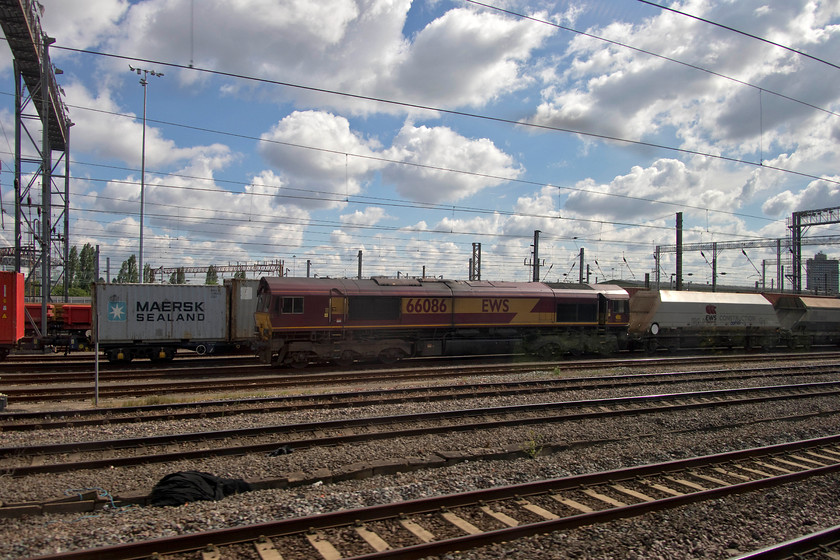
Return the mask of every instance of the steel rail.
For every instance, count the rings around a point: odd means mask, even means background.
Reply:
[[[114,457],[73,462],[30,465],[0,464],[10,476],[19,477],[35,474],[124,466],[272,451],[284,445],[297,449],[440,433],[479,430],[625,415],[634,415],[750,403],[793,398],[807,398],[840,394],[840,382],[710,391],[532,404],[365,418],[228,430],[216,432],[204,432],[112,440],[0,448],[0,460],[15,460],[40,455],[88,452],[199,442],[232,438],[263,437],[273,434],[288,434],[316,433],[314,437],[282,440],[247,445],[218,447],[139,456]],[[455,423],[426,427],[396,429],[392,427],[376,432],[368,431],[371,426],[413,425],[420,421],[434,421],[503,415],[567,410],[572,408],[583,409],[579,412],[467,423]],[[344,431],[357,428],[357,433],[328,436],[322,434],[331,431]],[[825,390],[817,392],[803,392],[806,387],[818,387]],[[783,393],[767,396],[760,392]]]
[[[397,366],[386,366],[379,364],[357,364],[353,370],[353,374],[377,372],[390,373],[404,371],[428,370],[429,366],[420,364],[437,363],[436,367],[443,369],[473,369],[480,370],[487,367],[502,366],[532,368],[558,368],[574,370],[609,367],[646,367],[652,364],[670,365],[696,362],[698,356],[684,357],[617,357],[606,359],[591,359],[520,361],[512,365],[508,356],[504,362],[483,356],[472,356],[469,361],[482,361],[478,364],[468,363],[451,357],[441,358],[419,358],[404,360]],[[265,369],[275,375],[284,373],[297,378],[315,376],[346,376],[348,371],[336,371],[334,367],[313,367],[305,370],[287,369],[283,370],[267,365],[255,363],[253,357],[243,356],[206,356],[193,358],[183,358],[174,363],[160,364],[149,362],[118,366],[108,363],[100,364],[100,380],[152,378],[180,375],[191,377],[207,375],[218,369]],[[87,381],[92,374],[93,364],[91,360],[82,370],[74,359],[69,365],[56,360],[32,365],[43,368],[43,372],[7,371],[13,367],[25,366],[27,364],[16,364],[0,363],[0,376],[7,381],[13,381],[17,384],[29,382],[41,383],[69,383],[75,378]],[[709,363],[723,363],[732,361],[749,362],[788,359],[840,359],[840,352],[808,352],[810,353],[748,355],[734,354],[722,356],[703,356],[703,360]],[[75,368],[62,371],[55,370],[63,365]]]
[[[767,547],[762,549],[737,556],[729,560],[791,560],[802,557],[810,553],[818,553],[818,558],[832,558],[838,555],[837,549],[840,544],[840,526],[835,526],[817,532]],[[827,555],[828,549],[835,549],[834,556]]]
[[[16,413],[0,413],[0,431],[23,431],[105,424],[121,424],[180,419],[227,417],[235,415],[287,412],[317,408],[361,407],[401,403],[419,399],[428,402],[437,402],[456,399],[548,393],[557,391],[610,389],[638,387],[652,384],[667,385],[765,377],[784,377],[803,374],[816,376],[837,371],[837,366],[820,365],[807,367],[777,367],[735,371],[723,370],[587,377],[486,383],[471,387],[462,385],[439,385],[432,387],[389,389],[308,395],[250,398],[140,406]],[[191,409],[186,412],[177,412],[184,409]]]
[[[147,557],[153,554],[174,554],[203,549],[209,545],[218,547],[333,528],[440,511],[461,507],[572,490],[607,483],[626,481],[673,472],[679,472],[759,458],[767,458],[812,449],[822,450],[840,443],[840,434],[827,437],[628,468],[448,495],[244,526],[213,530],[205,532],[61,553],[37,557],[32,560],[124,560]],[[414,559],[501,542],[510,541],[532,535],[631,517],[697,502],[759,490],[806,479],[840,472],[840,452],[834,450],[835,462],[784,474],[705,489],[664,498],[568,516],[559,516],[555,519],[516,525],[511,527],[365,554],[351,557],[366,560],[393,558]]]
[[[626,361],[605,360],[594,362],[579,362],[554,364],[550,362],[531,362],[522,364],[454,366],[431,369],[417,367],[398,369],[383,369],[336,373],[300,374],[278,378],[269,373],[264,376],[243,378],[235,375],[224,379],[153,383],[138,387],[136,383],[119,385],[100,385],[100,398],[133,397],[148,395],[156,395],[174,392],[183,393],[205,392],[219,388],[220,382],[225,381],[224,390],[238,390],[275,389],[285,387],[311,386],[350,381],[372,381],[386,379],[422,379],[474,375],[511,374],[558,367],[569,370],[590,369],[600,367],[649,367],[653,364],[658,365],[685,364],[685,358],[674,361],[670,359],[662,360],[635,359]],[[11,402],[37,402],[49,400],[76,400],[93,398],[93,386],[81,387],[55,387],[51,388],[7,387],[1,389]],[[766,361],[766,357],[750,359],[742,356],[729,356],[703,360],[710,363],[724,363],[728,361]],[[697,357],[691,360],[696,363]],[[92,374],[88,374],[91,381]]]

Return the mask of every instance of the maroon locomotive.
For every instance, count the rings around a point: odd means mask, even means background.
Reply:
[[[302,367],[313,361],[333,361],[345,364],[375,358],[388,364],[405,357],[526,352],[546,357],[568,353],[614,351],[624,346],[629,316],[628,293],[616,286],[446,280],[410,278],[402,279],[373,278],[364,280],[295,278],[262,278],[259,286],[256,320],[258,332],[257,350],[262,361]]]

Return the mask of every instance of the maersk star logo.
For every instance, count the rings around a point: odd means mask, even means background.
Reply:
[[[126,321],[126,302],[110,302],[108,310],[108,317],[110,321]]]

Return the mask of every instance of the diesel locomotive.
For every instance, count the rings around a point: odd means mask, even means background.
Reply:
[[[461,281],[418,278],[320,279],[282,277],[261,279],[258,291],[255,318],[258,337],[255,348],[262,362],[303,367],[312,361],[333,361],[343,364],[372,359],[388,363],[407,357],[464,355],[525,352],[544,357],[558,356],[564,353],[613,352],[625,346],[629,319],[629,294],[617,286],[477,281]]]

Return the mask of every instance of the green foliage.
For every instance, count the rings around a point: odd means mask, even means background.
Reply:
[[[74,246],[70,249],[67,261],[64,268],[65,275],[71,288],[75,286],[75,280],[79,267],[80,262],[78,250],[76,246]]]
[[[67,295],[73,297],[90,297],[91,293],[90,286],[93,281],[94,275],[96,250],[90,243],[84,245],[80,252],[77,246],[71,247],[68,253],[68,257],[64,265],[64,274],[68,285]],[[59,283],[52,288],[51,295],[59,297],[64,296],[64,282],[59,279]]]
[[[215,265],[210,265],[207,271],[205,281],[205,285],[218,285],[218,274]]]
[[[127,260],[123,261],[119,272],[115,281],[115,283],[135,283],[139,282],[139,272],[136,257],[133,253]]]
[[[185,272],[183,267],[179,267],[177,270],[170,275],[169,284],[186,284]]]
[[[90,297],[91,293],[90,286],[86,289],[77,286],[73,286],[68,288],[68,297]],[[55,286],[52,290],[51,295],[58,297],[62,297],[64,294],[64,288],[63,283]]]
[[[79,261],[78,268],[75,272],[75,277],[71,279],[71,285],[75,287],[80,288],[86,291],[86,295],[90,295],[90,284],[94,281],[96,250],[90,243],[86,243],[81,250],[79,254]]]
[[[529,434],[529,438],[523,445],[523,451],[528,457],[533,459],[541,453],[544,447],[544,442],[542,436],[532,431]]]
[[[236,279],[246,279],[246,273],[243,269],[243,271],[238,271],[235,273],[234,274],[233,278]]]

